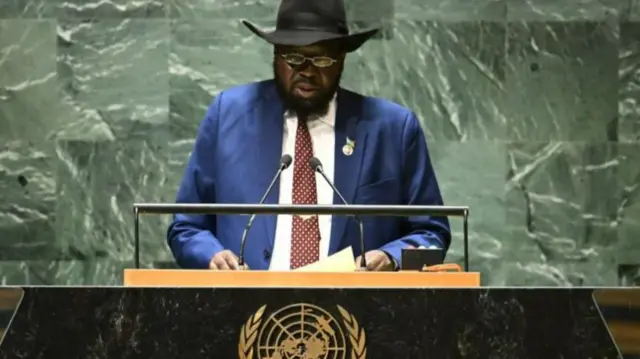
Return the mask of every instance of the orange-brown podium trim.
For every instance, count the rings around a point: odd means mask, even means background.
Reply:
[[[142,269],[124,269],[124,286],[133,287],[225,287],[232,288],[265,287],[340,288],[417,288],[440,287],[480,287],[480,273],[474,272],[462,272],[458,273],[446,272],[415,272],[411,271],[391,272],[301,272],[292,271],[286,272],[262,271],[220,271],[198,270],[164,270]]]

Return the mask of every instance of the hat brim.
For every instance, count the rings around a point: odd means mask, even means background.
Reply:
[[[347,35],[343,35],[334,33],[308,30],[276,30],[272,32],[268,32],[258,29],[255,25],[248,21],[242,19],[242,23],[253,33],[273,45],[294,46],[309,46],[320,42],[332,40],[339,40],[345,44],[347,52],[352,52],[356,50],[380,30],[377,28],[371,28]]]

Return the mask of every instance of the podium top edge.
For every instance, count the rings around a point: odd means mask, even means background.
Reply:
[[[142,273],[187,274],[202,273],[217,274],[215,273],[225,274],[232,273],[236,275],[250,274],[261,275],[259,274],[270,275],[291,275],[295,276],[300,275],[320,275],[324,276],[329,275],[379,275],[383,276],[409,274],[444,274],[449,275],[472,274],[477,274],[481,272],[435,272],[411,270],[389,271],[357,271],[341,272],[311,271],[294,270],[286,271],[260,270],[229,270],[187,269],[177,269],[127,268],[123,270],[126,273]]]
[[[124,286],[144,287],[239,288],[300,288],[307,289],[340,288],[399,289],[441,287],[471,288],[480,286],[480,272],[427,272],[411,271],[389,272],[317,272],[295,271],[224,271],[172,269],[124,269]]]
[[[359,215],[380,216],[441,216],[464,217],[469,215],[469,206],[433,206],[411,205],[283,205],[265,204],[261,205],[253,204],[206,204],[184,203],[134,203],[133,208],[136,213],[145,214],[172,214],[179,213],[202,214],[304,214],[355,216]]]

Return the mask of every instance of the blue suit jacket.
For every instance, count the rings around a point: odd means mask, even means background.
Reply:
[[[283,105],[276,91],[274,81],[270,80],[231,88],[219,94],[210,106],[202,123],[177,196],[177,203],[258,203],[277,169],[282,155],[284,112]],[[338,93],[335,129],[335,185],[349,203],[363,204],[442,205],[442,199],[430,160],[424,136],[414,113],[389,101],[363,96],[341,89]],[[167,235],[169,245],[178,264],[183,268],[205,269],[216,252],[228,249],[238,254],[241,235],[248,220],[246,215],[179,215],[175,216]],[[364,217],[365,250],[383,249],[401,265],[401,249],[410,246],[436,246],[447,249],[450,242],[450,230],[447,218],[425,217]],[[250,269],[268,270],[273,245],[277,218],[274,214],[257,216],[247,240],[245,260]],[[354,220],[347,217],[333,216],[329,254],[351,245],[357,257],[360,253],[358,229]],[[341,153],[347,137],[355,139],[356,147],[351,157]],[[277,184],[265,203],[276,204],[280,195]],[[339,198],[334,195],[334,203],[341,204]]]

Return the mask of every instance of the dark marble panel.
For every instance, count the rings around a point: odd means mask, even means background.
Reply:
[[[505,27],[503,23],[483,22],[457,22],[395,21],[393,25],[393,38],[389,40],[375,40],[365,44],[360,51],[348,57],[343,80],[345,87],[370,95],[391,99],[414,110],[423,122],[428,139],[458,141],[484,139],[504,139],[504,115],[499,105],[503,102],[504,76]]]
[[[63,138],[87,139],[86,128],[101,128],[102,133],[107,130],[111,138],[126,139],[140,135],[139,130],[145,129],[144,124],[166,124],[168,120],[168,108],[169,78],[167,68],[169,49],[169,23],[165,20],[149,20],[133,19],[117,20],[102,19],[91,21],[62,21],[58,29],[58,74],[66,102],[83,116],[73,123],[69,123],[65,129]]]
[[[505,87],[507,92],[505,108],[507,114],[509,138],[520,141],[542,141],[559,140],[582,141],[608,141],[617,132],[618,92],[618,60],[617,55],[618,27],[607,23],[583,22],[528,22],[508,24],[508,62]]]
[[[58,104],[60,99],[56,90],[56,65],[55,61],[56,43],[56,22],[52,20],[0,20],[0,143],[11,140],[17,140],[40,142],[48,138],[57,131],[60,121]]]
[[[53,146],[48,146],[22,141],[0,142],[0,199],[0,256],[0,260],[37,259],[44,255],[50,258],[60,257],[61,253],[55,250],[55,214],[56,192],[55,172],[57,161]]]
[[[128,0],[95,0],[91,1],[83,0],[48,0],[56,5],[56,16],[60,18],[106,19],[111,18],[160,18],[165,17],[168,13],[167,4],[170,0],[138,0],[134,1]]]
[[[619,73],[620,84],[619,91],[619,124],[618,141],[623,142],[636,142],[640,141],[640,22],[625,22],[620,25],[621,29],[621,45],[619,51],[620,64]]]
[[[511,233],[512,251],[504,258],[512,268],[508,273],[511,285],[614,285],[618,284],[617,265],[633,258],[640,258],[640,248],[621,236],[619,228],[629,228],[629,235],[637,237],[639,233],[634,226],[636,220],[626,218],[633,202],[620,185],[621,180],[637,175],[637,160],[629,152],[639,150],[639,146],[622,146],[614,144],[600,144],[556,142],[552,143],[515,143],[510,145],[508,159],[511,168],[507,184],[507,220]]]
[[[470,210],[469,223],[469,248],[471,270],[482,272],[482,284],[496,286],[505,285],[503,276],[494,270],[510,252],[512,244],[508,239],[508,232],[506,228],[504,200],[504,179],[507,172],[507,166],[504,160],[506,152],[505,145],[497,142],[473,141],[463,143],[459,142],[434,141],[429,143],[430,152],[445,204],[469,206]],[[463,263],[464,254],[462,224],[462,218],[450,218],[453,235],[452,244],[445,261]]]
[[[265,304],[265,309],[247,329],[255,337],[256,350],[260,358],[270,356],[259,345],[282,345],[282,335],[294,329],[293,338],[309,332],[334,343],[346,343],[354,323],[363,330],[368,358],[531,358],[618,358],[618,353],[593,301],[591,290],[305,290],[277,289],[245,290],[223,289],[137,289],[27,288],[21,304],[0,348],[0,358],[12,358],[17,356],[68,357],[79,358],[92,357],[145,358],[153,357],[228,358],[237,357],[241,327]],[[328,320],[326,331],[315,325],[318,313]],[[299,332],[299,320],[305,320],[304,332]],[[73,338],[73,341],[60,341],[59,337]],[[346,344],[349,355],[354,346]],[[354,339],[362,338],[359,329]],[[273,326],[273,335],[267,335]]]
[[[53,17],[55,14],[55,4],[49,0],[2,0],[0,3],[0,18],[40,18]]]
[[[172,149],[166,129],[147,125],[144,131],[145,135],[127,140],[108,142],[65,141],[61,143],[58,150],[61,160],[58,176],[58,198],[56,216],[56,245],[71,258],[79,260],[94,260],[98,258],[120,261],[133,261],[133,216],[132,205],[136,202],[170,202],[174,200],[174,192],[178,184],[170,178],[169,153]],[[165,238],[170,216],[150,216],[143,216],[140,224],[141,258],[144,263],[170,258]]]
[[[511,21],[560,21],[601,20],[623,18],[629,16],[631,7],[630,2],[636,0],[578,0],[568,1],[546,0],[507,0],[507,19]]]
[[[112,259],[94,259],[85,261],[73,260],[66,261],[46,260],[16,261],[0,261],[0,284],[5,285],[32,285],[36,286],[69,285],[77,286],[82,285],[119,286],[123,285],[123,277],[124,269],[134,267],[133,261],[123,262]]]

